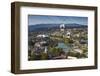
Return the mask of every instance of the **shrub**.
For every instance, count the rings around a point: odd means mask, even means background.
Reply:
[[[48,55],[45,53],[41,53],[41,60],[45,60],[48,59]]]

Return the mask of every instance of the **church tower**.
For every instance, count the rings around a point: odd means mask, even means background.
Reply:
[[[64,32],[65,28],[65,26],[66,25],[62,24],[60,26],[60,31]]]

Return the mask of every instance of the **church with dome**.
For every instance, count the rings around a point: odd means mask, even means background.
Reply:
[[[67,36],[65,37],[69,38],[71,37],[71,33],[69,31],[65,31],[65,24],[61,24],[60,27],[60,32],[62,33],[63,37]]]
[[[62,24],[60,26],[60,31],[64,32],[65,28],[65,26],[66,25]]]

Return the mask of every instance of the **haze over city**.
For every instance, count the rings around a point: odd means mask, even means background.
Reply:
[[[32,25],[41,24],[60,24],[62,23],[67,24],[71,24],[69,23],[73,24],[72,23],[76,24],[87,25],[88,23],[88,17],[84,17],[70,16],[55,16],[41,15],[29,15],[28,18],[28,25]]]

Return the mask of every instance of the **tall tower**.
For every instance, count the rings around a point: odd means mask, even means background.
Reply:
[[[60,26],[60,31],[64,32],[65,28],[65,26],[66,25],[62,24]]]

